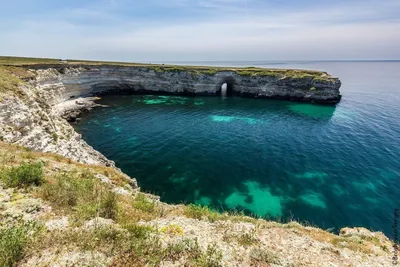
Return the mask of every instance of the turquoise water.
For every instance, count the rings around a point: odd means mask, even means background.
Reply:
[[[194,203],[211,206],[221,210],[243,210],[247,213],[277,220],[294,219],[337,230],[344,226],[360,226],[383,231],[392,237],[393,209],[399,208],[400,182],[400,108],[399,75],[400,63],[359,63],[321,62],[292,66],[326,70],[342,78],[343,101],[336,106],[323,106],[282,101],[233,98],[156,96],[108,96],[99,102],[112,107],[96,109],[85,115],[75,127],[89,144],[112,160],[126,173],[136,178],[142,189],[160,195],[163,201],[174,203]]]

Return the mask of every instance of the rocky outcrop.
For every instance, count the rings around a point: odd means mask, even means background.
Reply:
[[[68,113],[75,114],[84,110],[89,110],[94,104],[91,99],[82,101],[74,100],[73,103],[63,101],[61,92],[65,89],[61,83],[48,86],[36,86],[36,80],[19,85],[19,95],[15,95],[10,92],[7,96],[0,100],[0,140],[9,143],[17,144],[36,151],[55,153],[64,156],[82,163],[99,165],[114,166],[114,162],[109,160],[99,152],[95,150],[85,142],[82,138],[62,116]],[[60,89],[60,94],[57,94],[56,88]]]

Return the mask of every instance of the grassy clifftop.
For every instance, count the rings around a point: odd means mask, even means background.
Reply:
[[[243,68],[235,67],[218,67],[196,66],[185,66],[175,65],[153,64],[135,63],[123,62],[100,61],[78,60],[70,59],[63,61],[57,59],[37,58],[11,57],[4,57],[0,56],[0,65],[11,66],[47,65],[58,65],[62,66],[67,65],[74,66],[78,65],[93,66],[110,66],[133,67],[146,67],[157,72],[177,72],[186,71],[195,75],[198,74],[204,74],[213,75],[219,72],[229,71],[237,73],[238,75],[254,77],[259,76],[265,76],[295,78],[316,78],[322,80],[328,80],[332,77],[325,72],[310,70],[283,69],[247,67]]]

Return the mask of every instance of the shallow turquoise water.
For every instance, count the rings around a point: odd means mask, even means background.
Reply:
[[[264,217],[282,220],[293,218],[315,224],[321,227],[339,229],[344,226],[362,226],[383,231],[392,237],[393,209],[399,206],[400,184],[400,95],[398,86],[400,63],[326,63],[320,66],[314,65],[304,67],[324,69],[340,77],[343,83],[343,101],[337,106],[323,106],[282,101],[232,98],[200,97],[194,98],[166,96],[107,96],[100,102],[112,107],[96,109],[83,117],[76,127],[88,143],[114,161],[126,173],[136,178],[143,190],[159,194],[164,201],[172,203],[188,202],[211,206],[220,210],[237,209]]]

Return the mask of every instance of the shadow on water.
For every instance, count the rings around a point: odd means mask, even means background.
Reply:
[[[328,120],[332,118],[334,114],[336,109],[336,105],[322,105],[303,103],[289,103],[288,105],[288,109],[295,114],[298,115],[309,118],[324,120]]]
[[[261,110],[265,113],[284,113],[287,115],[297,116],[305,119],[328,120],[332,118],[336,109],[336,105],[325,105],[293,102],[278,100],[258,99],[254,99],[234,97],[196,97],[174,96],[146,95],[142,96],[138,96],[132,100],[132,96],[107,96],[101,100],[102,104],[113,106],[125,106],[131,102],[137,105],[164,106],[171,106],[184,107],[188,108],[193,107],[200,107],[206,105],[208,110],[213,110],[220,111],[226,108],[233,108],[239,110],[244,110],[252,112],[256,110]]]

